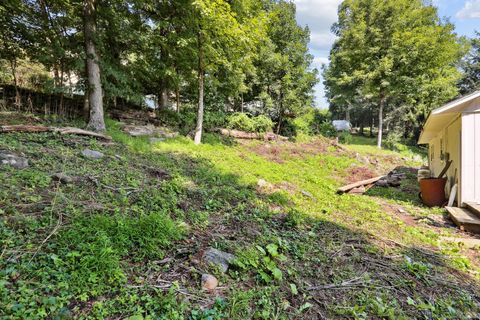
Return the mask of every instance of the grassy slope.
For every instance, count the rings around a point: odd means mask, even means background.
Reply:
[[[12,318],[74,317],[113,318],[141,315],[169,319],[263,318],[382,317],[393,318],[467,318],[479,312],[478,281],[478,252],[442,240],[442,236],[455,237],[455,229],[431,227],[426,223],[412,222],[412,218],[440,217],[440,210],[426,210],[417,203],[413,173],[400,189],[371,189],[367,196],[335,195],[335,188],[363,172],[382,173],[408,162],[415,150],[403,150],[401,155],[392,151],[378,152],[368,141],[355,140],[352,146],[337,147],[322,139],[291,143],[237,143],[208,134],[203,145],[195,146],[186,137],[150,145],[146,139],[128,137],[119,131],[117,123],[109,122],[109,130],[117,143],[111,145],[81,137],[57,137],[51,134],[18,134],[0,135],[0,148],[24,153],[30,160],[32,167],[20,171],[4,167],[0,168],[0,236],[2,249],[0,263],[0,313]],[[210,246],[234,253],[238,258],[235,266],[225,275],[200,262],[201,252]],[[214,294],[199,290],[199,276],[207,271],[219,276],[220,287]],[[66,185],[53,182],[49,176],[56,171],[79,177],[79,181]],[[104,152],[108,156],[97,161],[83,159],[78,153],[86,147]],[[409,213],[400,218],[395,210],[399,205]],[[358,159],[365,156],[377,164],[363,164]],[[268,181],[264,187],[256,186],[259,179]]]

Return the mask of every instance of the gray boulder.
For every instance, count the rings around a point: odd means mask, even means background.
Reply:
[[[68,184],[74,182],[75,179],[74,178],[67,175],[63,173],[56,173],[51,176],[52,178],[52,180],[60,182],[64,184]]]
[[[17,169],[25,169],[25,168],[29,167],[28,159],[24,157],[22,157],[8,151],[0,150],[0,163],[3,165],[9,165]]]
[[[218,267],[222,272],[226,272],[229,268],[229,264],[232,263],[235,258],[236,257],[232,254],[218,250],[213,248],[209,248],[204,252],[203,257],[203,261]]]
[[[93,150],[88,149],[84,149],[82,152],[82,155],[87,158],[94,159],[100,159],[104,157],[104,154],[101,152]]]

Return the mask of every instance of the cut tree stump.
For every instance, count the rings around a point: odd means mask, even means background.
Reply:
[[[6,125],[4,126],[0,126],[0,133],[23,132],[33,133],[44,132],[56,132],[62,134],[72,134],[77,135],[90,136],[101,139],[111,141],[112,139],[111,137],[106,135],[95,132],[73,127],[50,127],[44,126],[22,125]]]

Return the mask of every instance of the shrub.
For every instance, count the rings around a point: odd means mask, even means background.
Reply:
[[[399,143],[400,145],[402,139],[402,135],[400,132],[396,131],[390,131],[384,140],[383,142],[385,147],[388,149],[395,150],[399,151]]]
[[[273,123],[271,119],[263,115],[258,116],[251,119],[253,121],[254,129],[255,132],[263,133],[271,131],[273,126]]]
[[[266,116],[262,115],[255,117],[250,117],[245,113],[235,113],[228,117],[227,126],[230,129],[235,129],[247,132],[253,132],[264,133],[272,130],[273,124],[272,120]]]
[[[250,117],[245,113],[234,113],[234,114],[228,117],[227,127],[230,129],[235,129],[248,132],[254,132],[255,127],[254,123]]]
[[[331,122],[327,120],[323,122],[322,122],[319,127],[319,133],[322,135],[326,137],[335,137],[337,133],[335,128]]]
[[[353,139],[352,135],[348,132],[347,131],[343,131],[338,134],[338,136],[339,142],[343,144],[348,144],[352,143]]]

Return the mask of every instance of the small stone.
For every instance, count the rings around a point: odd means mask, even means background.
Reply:
[[[9,165],[16,169],[24,169],[28,167],[29,167],[28,159],[16,155],[7,151],[4,151],[0,150],[0,163],[3,165]]]
[[[374,184],[377,186],[382,187],[388,187],[388,185],[389,185],[387,180],[382,179],[378,181]]]
[[[303,190],[301,191],[302,195],[305,195],[303,196],[307,197],[311,199],[314,199],[314,197],[310,192]]]
[[[407,214],[407,211],[404,209],[400,207],[400,208],[397,209],[399,213],[406,214]]]
[[[218,281],[216,277],[212,275],[208,274],[202,274],[201,280],[203,289],[211,291],[215,289],[218,285]]]
[[[93,150],[88,149],[84,149],[82,152],[82,155],[87,158],[96,159],[100,159],[104,157],[104,154],[101,152]]]
[[[205,252],[203,256],[203,260],[208,263],[217,266],[224,274],[228,269],[229,265],[235,258],[236,257],[232,254],[218,250],[213,248],[208,248]]]
[[[63,173],[56,173],[52,175],[52,179],[55,181],[58,181],[62,183],[67,184],[72,183],[74,180],[75,179]]]
[[[269,184],[266,180],[262,179],[259,179],[257,183],[257,185],[259,188],[263,188],[269,186]]]

